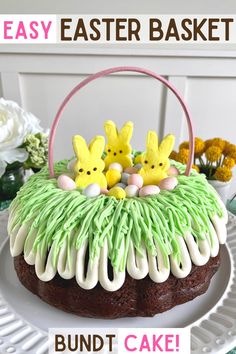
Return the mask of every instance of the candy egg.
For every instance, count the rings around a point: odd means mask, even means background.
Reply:
[[[138,156],[137,154],[134,160],[134,164],[140,164],[142,159],[142,154],[139,154]]]
[[[108,193],[109,196],[112,196],[116,198],[117,199],[124,199],[126,197],[126,193],[125,190],[119,187],[114,187],[110,189]]]
[[[110,164],[108,169],[110,170],[114,170],[112,169],[117,170],[120,172],[124,171],[123,170],[123,168],[121,164],[119,163],[113,162],[115,163],[112,163]]]
[[[139,187],[138,189],[137,185],[133,185],[132,184],[128,185],[125,189],[125,190],[127,197],[133,197],[138,196],[139,192]]]
[[[121,182],[127,185],[128,183],[128,179],[130,175],[131,174],[127,173],[123,172],[121,176]]]
[[[177,178],[175,177],[169,177],[162,179],[159,185],[160,189],[165,190],[172,190],[177,186],[178,182]]]
[[[142,168],[142,164],[136,164],[134,167],[138,170],[140,170]]]
[[[93,184],[89,184],[83,191],[83,194],[88,197],[94,197],[99,196],[101,191],[100,186],[96,183],[91,183]]]
[[[159,194],[160,190],[160,188],[158,186],[154,185],[149,185],[142,187],[139,191],[139,195],[140,197],[144,197],[146,196]]]
[[[77,160],[76,159],[72,159],[67,165],[67,169],[71,171],[73,171],[74,167],[75,164]]]
[[[168,173],[169,176],[176,176],[180,174],[180,171],[174,166],[170,166],[170,168],[169,168],[167,173]]]
[[[139,188],[141,188],[143,185],[143,179],[141,175],[137,174],[133,174],[129,176],[128,181],[128,185],[135,185]]]
[[[128,167],[124,170],[125,173],[134,174],[132,173],[136,173],[139,171],[134,167]]]
[[[123,183],[118,183],[115,185],[115,187],[119,187],[123,189],[125,189],[127,185]]]
[[[68,191],[74,190],[76,189],[76,185],[74,180],[68,176],[66,175],[60,175],[57,180],[57,184],[60,189]]]
[[[105,188],[101,188],[100,190],[100,194],[107,195],[108,194],[108,190]]]
[[[121,178],[121,174],[118,170],[112,169],[111,169],[106,172],[106,177],[107,183],[109,188],[111,188],[116,184],[120,182]]]

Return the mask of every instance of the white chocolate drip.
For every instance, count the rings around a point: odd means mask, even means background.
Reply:
[[[177,238],[180,249],[181,255],[181,262],[179,265],[177,259],[172,255],[170,255],[171,269],[172,274],[178,278],[184,278],[190,273],[192,266],[190,256],[187,247],[183,238],[184,237],[178,236],[178,238]]]
[[[137,254],[137,253],[134,247],[133,242],[130,242],[128,255],[127,260],[127,270],[130,276],[135,279],[141,279],[145,278],[148,273],[149,269],[149,266],[146,253],[146,249],[142,243],[141,249],[142,255],[142,256]]]
[[[88,249],[88,241],[84,242],[80,249],[76,251],[72,243],[73,234],[70,234],[69,241],[70,246],[69,253],[66,244],[62,246],[54,265],[53,258],[53,252],[55,244],[53,243],[48,254],[42,255],[39,249],[34,253],[33,246],[37,232],[36,228],[32,230],[30,221],[24,225],[14,226],[14,221],[15,211],[11,210],[8,229],[9,230],[11,255],[14,257],[24,253],[24,258],[27,263],[35,266],[35,270],[39,279],[43,281],[51,281],[57,272],[63,279],[70,279],[75,276],[76,280],[80,287],[88,290],[94,288],[99,282],[103,288],[109,291],[115,291],[122,287],[125,281],[126,271],[117,271],[113,270],[113,280],[109,279],[108,270],[108,243],[106,238],[103,245],[96,256],[93,260],[89,259],[86,271],[85,268],[85,260]],[[145,278],[148,274],[153,281],[157,283],[161,283],[168,279],[170,272],[177,278],[185,278],[190,272],[192,267],[192,263],[198,266],[206,264],[210,257],[215,257],[219,252],[219,244],[223,244],[227,238],[226,225],[227,217],[225,213],[222,219],[215,215],[211,218],[211,235],[207,234],[205,239],[196,241],[194,237],[188,231],[184,236],[178,236],[177,239],[181,254],[180,256],[181,264],[171,254],[165,262],[162,253],[157,243],[155,243],[157,255],[155,256],[148,252],[143,244],[141,246],[141,256],[137,252],[132,242],[130,240],[127,258],[127,265],[126,270],[131,277],[138,280]],[[123,240],[121,244],[121,255],[125,250],[125,241]]]
[[[212,235],[208,234],[207,235],[206,234],[210,249],[210,253],[211,257],[216,257],[218,255],[219,251],[219,241],[220,235],[217,234],[215,229],[214,228],[212,224],[210,224],[211,234]],[[227,227],[225,226],[224,226],[225,228]]]
[[[157,243],[156,242],[157,256],[155,256],[155,257],[150,254],[150,252],[148,253],[149,269],[149,275],[152,280],[157,283],[160,283],[165,281],[169,277],[170,271],[170,264],[168,259],[168,265],[166,266],[165,267],[164,258]]]
[[[213,220],[212,221],[214,228],[216,231],[218,238],[220,244],[224,244],[226,241],[227,235],[227,231],[225,227],[224,223],[222,223],[218,215],[214,215],[211,220]]]
[[[113,280],[110,280],[108,276],[108,249],[107,238],[104,243],[104,245],[101,250],[101,254],[99,266],[99,281],[102,286],[105,290],[111,291],[115,291],[119,289],[124,283],[125,279],[125,271],[121,272],[117,272],[113,269]],[[121,246],[122,247],[122,251],[124,251],[124,239]]]
[[[67,247],[66,243],[64,243],[59,253],[57,265],[57,270],[60,276],[65,279],[71,279],[75,276],[76,272],[76,257],[77,251],[73,248],[70,249],[71,254],[70,258],[68,257],[67,256]],[[73,236],[71,233],[70,238],[70,240]]]
[[[198,241],[198,245],[196,242],[194,238],[189,231],[188,233],[187,231],[185,241],[187,245],[192,261],[195,265],[200,266],[201,266],[207,263],[210,257],[210,249],[209,244],[207,240],[202,240]]]
[[[87,274],[85,274],[85,261],[88,244],[88,241],[86,241],[77,252],[76,263],[76,280],[79,285],[83,288],[87,290],[91,289],[95,287],[98,281],[98,273],[99,257],[96,257],[93,261],[92,263],[90,259],[87,266]]]
[[[36,254],[35,265],[35,269],[37,277],[41,280],[47,282],[45,281],[49,281],[53,279],[55,275],[57,270],[56,267],[53,267],[53,246],[52,246],[47,257],[46,253],[42,256],[40,251],[39,250]]]

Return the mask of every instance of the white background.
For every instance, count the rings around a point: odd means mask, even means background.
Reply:
[[[80,47],[67,45],[1,45],[0,50],[0,95],[18,102],[26,109],[31,111],[40,118],[44,127],[49,127],[60,103],[64,97],[75,85],[89,74],[109,67],[121,65],[133,65],[148,68],[168,78],[180,91],[185,98],[191,111],[196,135],[205,138],[220,136],[236,143],[236,47],[232,45],[168,45],[116,46],[96,45]],[[169,133],[175,133],[178,143],[187,137],[186,127],[183,115],[175,98],[153,79],[134,74],[125,73],[102,79],[93,83],[76,96],[66,110],[58,131],[55,149],[57,158],[69,157],[72,153],[71,144],[71,135],[77,133],[84,135],[87,139],[91,139],[93,135],[103,133],[102,125],[104,120],[109,119],[115,120],[120,125],[127,120],[133,120],[135,124],[133,143],[134,148],[144,148],[147,129],[157,129],[160,136]],[[180,14],[189,13],[236,14],[236,1],[204,1],[202,5],[195,1],[166,1],[150,0],[146,2],[137,0],[119,1],[49,1],[10,0],[6,1],[0,0],[0,13],[85,13],[113,13]],[[235,182],[232,191],[236,188]]]

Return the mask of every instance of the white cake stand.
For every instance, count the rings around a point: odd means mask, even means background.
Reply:
[[[0,252],[0,353],[33,354],[46,354],[48,350],[48,343],[47,330],[51,327],[87,327],[96,328],[113,327],[117,328],[122,327],[189,327],[191,331],[191,354],[210,353],[220,353],[224,354],[236,345],[236,282],[235,277],[236,265],[236,219],[233,215],[229,215],[227,246],[222,247],[222,262],[219,270],[213,279],[207,293],[186,304],[180,305],[169,311],[151,318],[129,318],[113,320],[86,319],[62,312],[46,304],[23,287],[18,280],[14,270],[12,259],[9,252],[9,244],[6,233],[7,212],[2,212],[0,216],[1,233],[0,238],[1,247]]]

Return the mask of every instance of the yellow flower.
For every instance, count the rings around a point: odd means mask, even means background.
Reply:
[[[178,153],[174,150],[173,150],[170,155],[169,158],[173,160],[178,161]]]
[[[195,157],[200,157],[204,152],[205,148],[205,144],[203,140],[197,137],[195,138],[195,142],[194,153]],[[184,142],[180,144],[179,149],[180,150],[185,149],[189,149],[189,143],[188,141],[184,141]]]
[[[212,139],[209,139],[205,141],[205,150],[207,150],[209,146],[210,147],[212,144]]]
[[[207,160],[211,162],[215,162],[219,160],[222,154],[222,150],[217,146],[210,146],[206,151],[205,153]]]
[[[177,155],[177,161],[178,161],[184,164],[187,164],[189,157],[189,149],[183,148],[182,148]]]
[[[225,146],[223,152],[224,155],[226,156],[234,145],[227,141],[225,141]]]
[[[230,147],[228,149],[227,157],[231,157],[232,158],[236,161],[236,146],[232,144],[230,144]]]
[[[211,139],[211,145],[214,146],[218,146],[222,151],[225,147],[226,143],[226,141],[220,138],[215,138]]]
[[[204,153],[205,149],[205,142],[201,139],[197,137],[195,139],[195,144],[194,153],[195,157],[199,157]]]
[[[182,142],[179,146],[179,150],[184,149],[189,149],[189,142],[187,141]]]
[[[192,165],[192,169],[195,169],[199,174],[200,171],[199,166],[198,166],[194,164]]]
[[[227,182],[231,180],[232,176],[232,171],[228,167],[222,166],[224,167],[219,167],[217,168],[215,173],[214,175],[215,179],[223,182]]]
[[[230,153],[226,156],[229,157],[235,160],[236,162],[236,151]]]
[[[233,168],[235,164],[235,160],[234,159],[230,157],[226,157],[223,162],[223,166],[227,167],[231,169]]]

